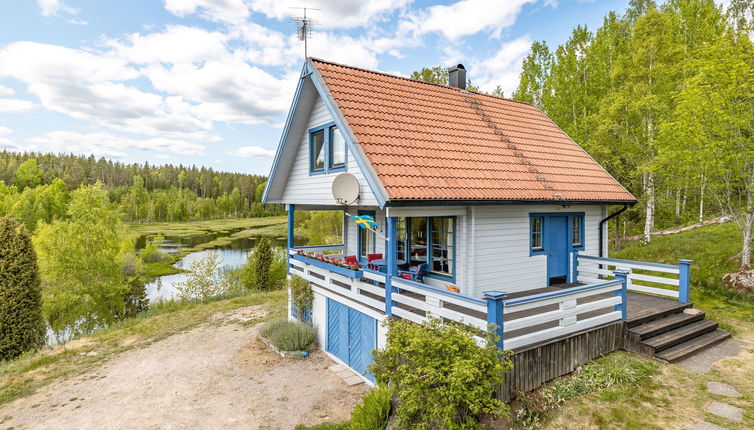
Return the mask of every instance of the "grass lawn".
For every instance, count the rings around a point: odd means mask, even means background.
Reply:
[[[0,405],[18,397],[27,395],[35,390],[60,378],[78,375],[103,362],[114,355],[134,348],[138,348],[206,322],[216,313],[253,305],[266,304],[269,314],[264,320],[278,319],[284,317],[286,310],[286,290],[267,293],[255,293],[231,298],[217,299],[201,303],[170,302],[152,308],[143,315],[95,332],[90,336],[78,339],[57,347],[45,349],[9,362],[0,363]]]
[[[610,256],[616,258],[675,264],[678,258],[694,259],[691,275],[691,294],[695,307],[706,312],[709,318],[720,323],[722,328],[733,331],[735,339],[745,342],[741,355],[720,361],[708,374],[700,375],[678,366],[623,353],[636,366],[643,365],[656,367],[657,375],[635,386],[617,385],[608,389],[578,397],[568,402],[546,421],[545,428],[599,429],[604,428],[639,429],[686,429],[693,423],[705,421],[730,429],[754,429],[754,297],[722,289],[720,280],[724,274],[738,270],[741,235],[733,222],[721,225],[711,226],[673,235],[653,238],[651,244],[645,245],[637,241],[626,244],[619,250],[610,250]],[[735,423],[704,412],[705,405],[712,400],[716,400],[742,408],[744,412],[744,422]],[[724,382],[733,385],[744,395],[740,399],[709,394],[705,385],[709,381]]]

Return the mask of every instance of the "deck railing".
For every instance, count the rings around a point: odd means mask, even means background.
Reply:
[[[616,279],[602,282],[511,299],[503,301],[502,327],[503,334],[502,345],[503,349],[517,349],[601,325],[626,319],[626,287],[625,272],[619,272]]]
[[[684,303],[689,302],[690,267],[693,260],[679,259],[677,265],[642,262],[584,255],[577,254],[576,272],[578,281],[587,283],[600,282],[602,277],[612,277],[614,270],[619,269],[628,270],[628,290],[633,291],[675,298]]]
[[[337,244],[335,245],[329,245],[307,246],[300,246],[296,248],[302,250],[306,252],[312,252],[316,254],[320,254],[335,258],[342,258],[344,253],[345,248],[343,244]]]

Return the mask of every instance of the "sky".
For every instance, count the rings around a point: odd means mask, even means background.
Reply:
[[[629,0],[463,0],[451,1],[391,0],[11,0],[0,1],[0,149],[94,155],[128,163],[177,164],[212,167],[217,170],[268,175],[305,57],[303,43],[297,40],[291,19],[303,12],[295,7],[310,7],[309,16],[318,21],[309,41],[309,55],[336,62],[406,76],[425,66],[464,64],[471,82],[487,92],[500,85],[507,96],[516,88],[522,61],[534,40],[545,40],[552,48],[567,40],[573,27],[580,24],[596,30],[607,11],[624,11]]]

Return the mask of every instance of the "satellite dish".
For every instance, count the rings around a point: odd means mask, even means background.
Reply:
[[[337,204],[342,205],[350,205],[357,201],[359,197],[359,183],[356,177],[349,173],[339,173],[333,181],[332,186],[332,194]]]

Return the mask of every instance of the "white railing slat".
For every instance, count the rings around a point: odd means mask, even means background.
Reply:
[[[565,310],[560,309],[544,313],[511,320],[505,322],[504,327],[505,331],[512,331],[557,320],[608,307],[612,307],[621,303],[623,299],[619,296],[615,296],[608,298],[599,300],[578,305],[573,308]]]
[[[622,288],[620,282],[615,284],[595,289],[573,293],[521,304],[509,306],[505,306],[504,311],[506,315],[512,313],[524,311],[558,303],[563,301],[583,298],[618,290]]]
[[[629,276],[630,279],[648,282],[657,283],[678,287],[679,283],[679,279],[673,279],[655,276],[646,275],[631,273]]]
[[[391,286],[413,292],[420,295],[432,297],[439,300],[457,305],[474,311],[481,312],[486,314],[487,310],[486,306],[477,303],[473,303],[453,296],[440,293],[435,293],[429,290],[415,287],[406,283],[401,282],[394,278]]]
[[[675,298],[679,297],[679,291],[640,285],[640,284],[631,283],[628,287],[628,291],[635,291],[664,296]]]
[[[505,338],[504,347],[506,350],[517,349],[526,346],[573,333],[604,324],[621,320],[621,311],[613,311],[613,312],[579,321],[575,324],[563,327],[563,326],[554,327],[509,339]]]

